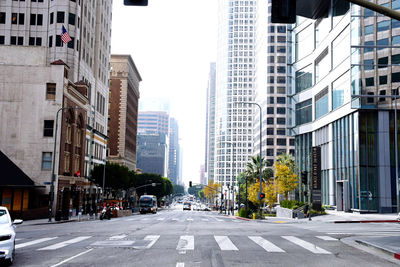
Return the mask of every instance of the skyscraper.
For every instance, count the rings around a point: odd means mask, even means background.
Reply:
[[[205,172],[207,173],[208,179],[214,181],[214,164],[215,156],[214,158],[215,148],[215,110],[216,76],[216,66],[215,62],[210,63],[210,69],[208,81],[207,96],[206,124],[206,142],[205,165]]]
[[[168,176],[167,176],[174,184],[178,184],[179,178],[179,169],[181,168],[179,160],[180,155],[179,134],[179,128],[178,121],[174,118],[171,117],[170,120],[169,141],[169,153]]]
[[[267,166],[272,167],[276,158],[281,154],[288,153],[294,154],[294,137],[289,137],[286,129],[287,101],[286,91],[287,83],[286,74],[287,76],[287,26],[284,24],[271,23],[271,1],[263,0],[257,0],[257,21],[256,44],[257,48],[256,67],[256,88],[255,93],[256,102],[260,104],[262,109],[263,118],[262,129],[262,156],[267,159]],[[258,156],[260,149],[260,127],[259,110],[256,109],[254,133],[254,154]]]
[[[225,187],[236,184],[236,176],[245,169],[245,165],[253,154],[253,113],[254,107],[242,102],[254,102],[254,84],[255,61],[256,1],[219,0],[218,20],[218,55],[216,65],[216,77],[215,132],[215,154],[214,181],[221,183]]]

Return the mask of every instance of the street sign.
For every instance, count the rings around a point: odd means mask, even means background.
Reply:
[[[313,147],[312,150],[312,178],[312,200],[313,208],[316,210],[320,210],[322,205],[321,196],[321,147]]]

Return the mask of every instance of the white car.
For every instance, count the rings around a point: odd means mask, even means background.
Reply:
[[[15,224],[20,224],[24,221],[17,219],[11,222],[11,218],[7,208],[0,206],[0,259],[7,262],[10,266],[13,262],[15,257],[15,239],[16,235],[15,230]]]

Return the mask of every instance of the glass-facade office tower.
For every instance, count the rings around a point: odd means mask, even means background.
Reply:
[[[174,118],[170,117],[169,139],[169,151],[168,176],[167,176],[174,184],[178,184],[179,178],[179,168],[181,168],[179,160],[180,155],[179,136],[179,128],[178,121]]]
[[[216,104],[215,127],[215,151],[214,182],[219,182],[224,186],[224,190],[231,185],[235,185],[236,176],[246,168],[246,164],[253,154],[253,113],[254,107],[239,102],[254,102],[255,41],[256,1],[252,0],[247,1],[231,0],[219,0],[218,20],[218,55],[216,65],[217,69],[216,74]]]
[[[321,182],[322,204],[336,206],[337,210],[369,212],[396,212],[396,194],[394,130],[394,99],[383,96],[397,95],[400,84],[400,23],[387,17],[349,3],[343,0],[335,0],[321,19],[313,20],[298,17],[289,36],[292,42],[290,80],[291,132],[295,137],[296,161],[299,167],[299,171],[306,170],[310,173],[311,158],[310,153],[313,146],[321,147]],[[395,10],[399,8],[400,1],[389,1],[373,1]]]
[[[215,105],[216,83],[216,63],[210,63],[210,69],[208,82],[207,95],[207,99],[206,122],[206,145],[205,152],[205,171],[207,174],[207,181],[210,180],[214,181],[214,164],[215,154],[214,156],[215,150]]]
[[[281,154],[290,153],[294,156],[294,138],[288,136],[286,128],[287,98],[286,94],[287,74],[287,25],[271,23],[271,1],[265,0],[257,0],[257,7],[256,58],[256,81],[255,96],[256,102],[260,104],[262,109],[263,118],[262,129],[262,156],[267,159],[267,167],[272,167],[276,158]],[[260,149],[260,128],[259,109],[255,109],[254,132],[254,154],[258,156]]]

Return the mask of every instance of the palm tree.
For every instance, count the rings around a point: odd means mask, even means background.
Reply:
[[[277,163],[288,166],[290,169],[290,170],[294,172],[295,170],[295,166],[296,166],[294,158],[291,154],[284,153],[286,154],[283,154],[279,155],[277,159]]]
[[[250,181],[252,180],[254,182],[258,181],[259,177],[260,165],[260,160],[261,160],[259,155],[255,156],[257,157],[251,156],[251,161],[247,163],[245,173],[246,178]],[[273,170],[270,168],[266,168],[267,162],[267,161],[264,157],[261,162],[262,166],[262,171],[263,173],[262,178],[265,180],[269,180],[272,176],[273,178]]]

